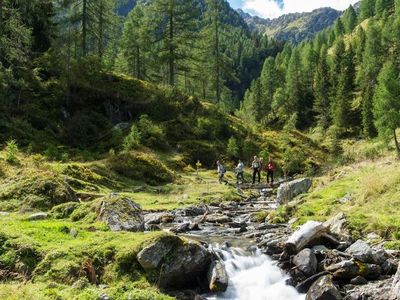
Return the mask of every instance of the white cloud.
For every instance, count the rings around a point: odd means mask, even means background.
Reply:
[[[255,15],[266,18],[275,18],[287,13],[304,12],[308,12],[321,7],[331,7],[340,10],[344,10],[351,4],[358,2],[358,0],[284,0],[284,6],[281,10],[274,0],[243,0],[243,9],[248,12]]]

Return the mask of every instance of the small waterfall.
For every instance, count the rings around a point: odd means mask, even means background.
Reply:
[[[305,296],[298,293],[292,286],[286,285],[287,276],[279,269],[269,257],[256,250],[250,255],[239,249],[213,249],[219,254],[224,261],[226,270],[229,276],[229,283],[227,291],[223,294],[207,296],[208,300],[299,300],[304,300]]]

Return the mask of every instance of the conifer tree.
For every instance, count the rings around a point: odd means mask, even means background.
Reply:
[[[373,110],[376,126],[380,134],[384,136],[392,135],[394,139],[398,155],[400,156],[400,145],[395,131],[400,127],[400,81],[398,68],[391,62],[387,62],[383,67],[379,75]]]
[[[277,87],[277,71],[275,67],[275,63],[274,58],[270,57],[265,60],[263,68],[260,79],[261,80],[262,96],[262,101],[260,109],[265,116],[270,112],[273,100],[273,96],[275,91]]]
[[[348,9],[345,12],[343,16],[343,22],[345,30],[346,33],[350,33],[353,31],[357,24],[357,15],[355,10],[353,6],[351,4]]]
[[[373,97],[378,74],[381,66],[382,53],[381,44],[381,35],[378,27],[370,20],[367,32],[365,49],[361,66],[359,70],[358,79],[361,90],[362,104],[362,118],[363,134],[367,137],[372,137],[377,133],[373,122],[373,115],[372,111],[373,107]]]
[[[360,7],[360,12],[359,16],[361,21],[362,21],[373,16],[374,16],[375,10],[375,1],[377,0],[361,0]]]
[[[313,88],[315,99],[313,109],[316,115],[317,125],[324,129],[327,129],[330,123],[330,114],[329,110],[330,104],[329,94],[330,88],[329,67],[327,61],[327,49],[326,44],[322,46],[320,55],[314,78]]]
[[[293,115],[298,113],[300,108],[299,106],[301,97],[303,96],[303,89],[301,69],[301,61],[299,51],[296,47],[292,53],[289,63],[286,75],[286,80],[287,100],[284,106],[284,111],[285,115],[283,116],[288,122]],[[302,110],[306,107],[301,107]]]

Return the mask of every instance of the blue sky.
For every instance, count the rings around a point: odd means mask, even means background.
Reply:
[[[340,10],[344,10],[351,4],[358,2],[358,0],[228,0],[231,6],[236,9],[240,8],[249,13],[253,15],[257,15],[261,17],[268,18],[275,18],[287,13],[302,12],[312,11],[313,10],[322,7],[331,7]]]

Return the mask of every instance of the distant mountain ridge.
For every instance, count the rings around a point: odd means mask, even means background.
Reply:
[[[256,30],[278,40],[291,42],[297,44],[305,40],[313,38],[315,34],[334,24],[334,23],[344,12],[327,7],[317,9],[311,12],[299,13],[294,13],[283,15],[275,19],[264,19],[256,16],[252,16],[240,9],[238,11],[241,17],[244,19],[251,29]]]

